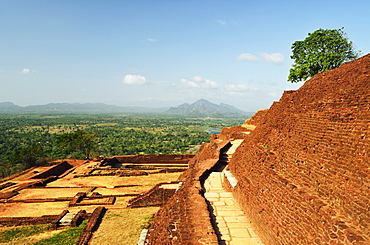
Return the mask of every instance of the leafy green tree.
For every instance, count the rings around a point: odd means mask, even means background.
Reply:
[[[78,152],[82,154],[82,155],[85,159],[89,159],[93,156],[94,150],[97,144],[97,139],[94,132],[89,132],[81,130],[78,130],[78,131],[67,133],[62,134],[57,137],[57,141],[60,145],[61,148],[69,152],[70,153]]]
[[[33,144],[25,147],[20,150],[16,151],[13,155],[13,161],[14,163],[19,162],[23,164],[24,164],[24,168],[27,169],[36,166],[39,159],[43,154],[43,150],[41,145],[37,143]]]
[[[346,36],[346,34],[343,30],[344,28],[340,29],[319,29],[312,33],[309,33],[307,38],[302,41],[295,41],[292,45],[292,53],[291,57],[294,61],[288,77],[288,81],[295,82],[303,81],[319,73],[339,67],[343,63],[359,58],[360,52],[354,51],[353,44]]]

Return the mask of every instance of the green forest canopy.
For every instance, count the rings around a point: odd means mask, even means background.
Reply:
[[[339,29],[319,29],[312,33],[308,33],[308,37],[302,41],[295,41],[292,45],[292,53],[291,57],[294,61],[288,77],[288,81],[295,82],[303,81],[314,76],[316,74],[339,67],[343,63],[356,59],[360,56],[360,52],[354,51],[353,43],[347,38],[344,28]]]
[[[193,118],[167,117],[142,115],[128,116],[114,114],[100,115],[9,115],[2,114],[0,118],[0,177],[4,177],[33,166],[45,164],[53,159],[74,158],[78,159],[93,158],[99,156],[107,157],[117,155],[152,154],[171,154],[190,153],[195,146],[209,141],[210,134],[204,131],[211,128],[219,129],[230,126],[241,125],[246,118]],[[86,136],[90,137],[90,145],[83,144],[78,138]],[[67,139],[76,137],[78,143],[75,147]]]

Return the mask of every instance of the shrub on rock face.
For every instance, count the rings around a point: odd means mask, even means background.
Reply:
[[[303,81],[314,76],[316,74],[339,67],[343,63],[356,59],[360,56],[360,52],[354,51],[353,44],[346,36],[346,34],[343,30],[344,28],[339,29],[320,29],[308,34],[308,37],[302,41],[297,41],[293,43],[291,48],[293,53],[290,58],[294,60],[294,63],[291,69],[288,77],[288,81],[295,82]]]

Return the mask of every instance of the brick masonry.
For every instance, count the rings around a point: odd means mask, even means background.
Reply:
[[[220,149],[230,141],[244,137],[244,141],[235,152],[228,167],[239,183],[232,190],[242,208],[251,219],[264,243],[268,245],[291,245],[322,244],[326,245],[343,244],[370,244],[370,81],[370,54],[357,60],[341,65],[339,68],[316,75],[296,91],[286,91],[280,100],[272,105],[270,109],[258,111],[244,126],[248,128],[236,127],[224,129],[220,135],[211,136],[211,143],[203,144],[199,152],[189,163],[189,169],[183,173],[180,179],[185,185],[159,210],[149,235],[149,244],[212,244],[214,238],[207,214],[206,205],[202,196],[201,176],[216,163]]]
[[[147,192],[132,199],[128,201],[128,208],[146,207],[149,206],[160,206],[167,202],[169,198],[173,196],[176,191],[176,189],[171,189],[161,188],[162,185],[174,184],[178,186],[180,182],[164,182],[158,184],[151,189]]]
[[[269,110],[262,111],[247,122],[258,127],[245,139],[234,155],[229,167],[239,182],[235,189],[235,194],[244,210],[251,216],[266,244],[370,244],[370,178],[370,151],[370,54],[360,59],[343,65],[337,69],[319,74],[307,82],[298,90],[285,92],[279,102],[275,102]]]
[[[212,226],[207,204],[203,195],[204,191],[201,184],[201,176],[215,165],[219,157],[219,150],[229,142],[222,143],[206,143],[202,145],[200,153],[189,161],[189,168],[192,171],[185,171],[178,180],[183,182],[182,186],[162,207],[156,215],[152,226],[147,237],[147,244],[155,245],[160,244],[190,244],[194,245],[209,244],[218,244],[217,236]]]
[[[118,163],[134,163],[132,164],[138,163],[142,164],[149,163],[166,163],[179,164],[183,163],[186,164],[190,159],[194,157],[194,154],[182,154],[176,155],[166,154],[163,154],[159,155],[134,155],[116,156],[104,159],[102,162],[101,166],[111,165],[111,166]]]

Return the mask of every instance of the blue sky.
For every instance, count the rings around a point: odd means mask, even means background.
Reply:
[[[102,103],[129,106],[164,107],[190,103],[202,98],[215,103],[227,103],[246,111],[253,111],[270,107],[273,101],[278,100],[285,89],[298,89],[303,83],[292,84],[286,80],[293,61],[290,59],[292,42],[306,38],[309,33],[319,29],[337,29],[343,27],[348,37],[363,54],[370,53],[370,20],[369,16],[370,0],[341,1],[337,0],[286,1],[212,0],[123,0],[119,1],[85,0],[52,0],[0,0],[0,102],[9,101],[22,106],[57,102]]]

